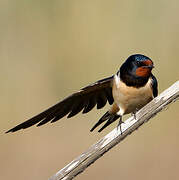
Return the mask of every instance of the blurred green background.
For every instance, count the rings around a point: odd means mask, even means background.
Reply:
[[[85,115],[80,114],[70,119],[63,118],[61,121],[38,128],[33,127],[13,134],[4,134],[5,131],[20,123],[54,104],[68,95],[92,82],[114,74],[129,55],[136,53],[142,53],[153,59],[156,68],[152,72],[157,76],[159,83],[159,93],[179,79],[179,19],[179,1],[157,0],[138,0],[132,1],[124,0],[33,0],[0,0],[0,58],[1,106],[0,111],[1,115],[0,128],[0,179],[9,180],[43,180],[48,178],[80,154],[115,127],[115,123],[101,133],[94,132],[90,133],[90,129],[103,114],[109,106],[99,111],[95,110]],[[144,180],[159,179],[166,180],[170,179],[178,180],[179,144],[179,103],[176,102],[125,140],[119,145],[114,148],[75,179],[82,180],[100,179],[104,180],[115,179],[133,179]]]

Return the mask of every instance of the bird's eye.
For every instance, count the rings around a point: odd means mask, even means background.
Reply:
[[[138,61],[136,62],[139,67],[141,64],[141,63],[142,62]]]

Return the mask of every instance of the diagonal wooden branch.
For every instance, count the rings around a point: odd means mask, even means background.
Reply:
[[[85,170],[89,165],[93,163],[105,153],[129,135],[154,116],[165,108],[171,103],[177,101],[179,98],[179,81],[177,81],[177,82],[163,92],[144,107],[139,111],[136,114],[136,119],[132,117],[126,120],[122,125],[122,135],[119,129],[116,128],[109,133],[95,144],[90,147],[87,151],[83,153],[62,169],[52,176],[49,180],[70,180],[74,178],[74,177]]]

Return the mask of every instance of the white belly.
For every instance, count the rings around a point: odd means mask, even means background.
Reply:
[[[129,87],[124,84],[116,74],[114,80],[113,85],[113,95],[114,101],[118,106],[120,110],[119,113],[121,115],[130,113],[135,111],[141,108],[153,99],[153,93],[151,87],[151,79],[149,79],[149,80],[144,87],[139,88]]]

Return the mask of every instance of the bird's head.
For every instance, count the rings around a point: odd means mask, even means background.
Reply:
[[[139,54],[134,54],[136,55],[131,55],[122,65],[120,69],[120,76],[123,81],[127,84],[133,86],[136,82],[136,86],[141,86],[146,83],[151,75],[151,72],[154,67],[153,62],[149,57]]]

